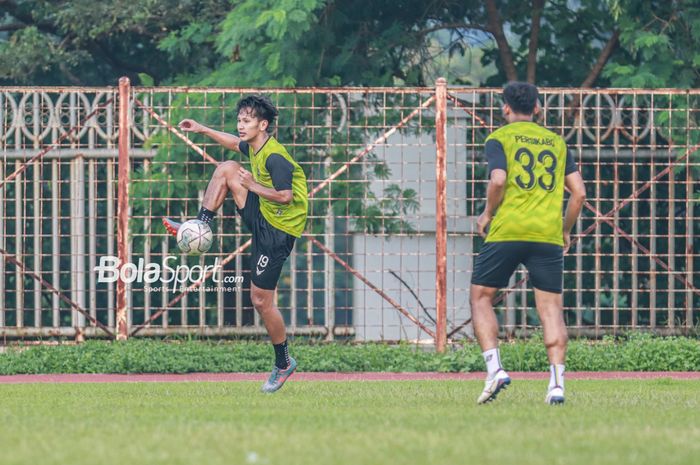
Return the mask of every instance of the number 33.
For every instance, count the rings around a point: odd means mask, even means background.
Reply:
[[[537,184],[544,190],[548,192],[554,191],[555,185],[555,172],[557,165],[557,160],[554,154],[550,150],[545,150],[539,153],[536,160],[544,167],[546,173],[537,178],[534,172],[535,162],[535,157],[531,151],[525,147],[521,147],[515,154],[515,161],[521,165],[528,177],[519,175],[514,179],[521,189],[530,190]]]

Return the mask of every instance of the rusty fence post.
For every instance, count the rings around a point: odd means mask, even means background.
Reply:
[[[119,79],[119,123],[118,146],[118,190],[117,213],[117,247],[120,266],[120,275],[117,281],[117,298],[115,330],[117,340],[126,340],[128,336],[126,284],[121,278],[121,268],[128,260],[128,219],[130,162],[129,157],[130,129],[130,81],[126,76]]]
[[[436,100],[435,104],[436,144],[436,286],[436,319],[435,346],[437,352],[444,352],[446,347],[447,306],[446,301],[446,255],[447,249],[446,200],[446,152],[447,146],[446,133],[447,83],[446,78],[437,78],[435,89]]]

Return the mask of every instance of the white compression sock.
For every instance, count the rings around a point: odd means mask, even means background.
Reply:
[[[565,364],[551,364],[550,367],[550,379],[548,388],[550,391],[553,387],[558,386],[564,389],[564,380]]]
[[[483,352],[483,356],[486,363],[487,370],[489,378],[492,378],[497,371],[502,368],[501,366],[499,348],[495,348]]]

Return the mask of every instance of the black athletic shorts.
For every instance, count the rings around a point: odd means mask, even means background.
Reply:
[[[289,234],[274,227],[265,219],[260,210],[259,195],[249,191],[247,197],[244,209],[236,208],[246,225],[250,229],[252,236],[251,267],[251,280],[257,287],[268,290],[275,290],[283,265],[293,248],[296,238]]]
[[[471,284],[497,288],[503,288],[507,286],[511,276],[519,264],[524,264],[528,271],[532,286],[543,291],[555,293],[562,293],[563,281],[563,247],[557,245],[537,242],[515,241],[507,242],[485,242],[475,261]]]

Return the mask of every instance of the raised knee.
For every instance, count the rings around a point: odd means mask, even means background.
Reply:
[[[237,162],[233,161],[229,160],[231,161],[226,161],[219,164],[214,172],[214,176],[218,177],[227,178],[232,178],[238,171],[241,165]]]

